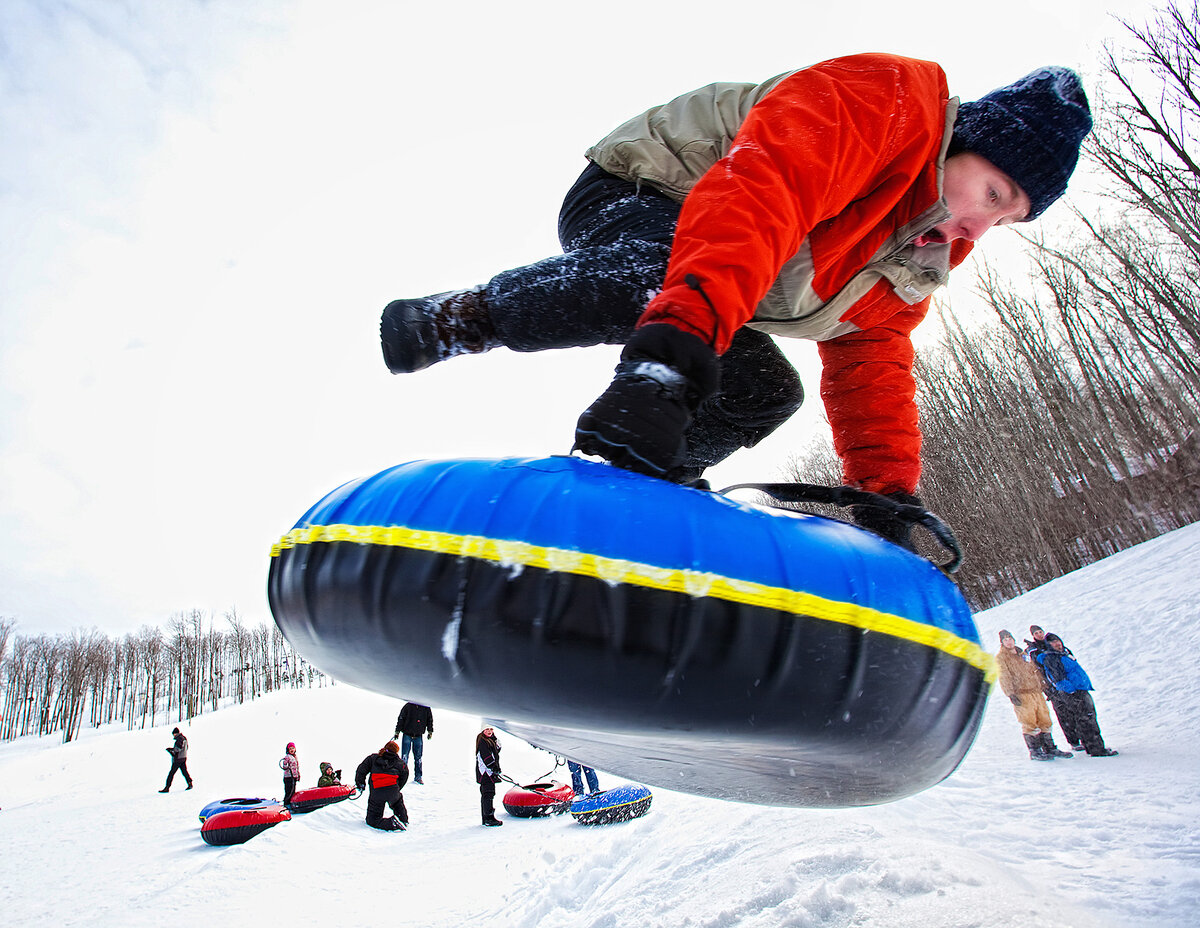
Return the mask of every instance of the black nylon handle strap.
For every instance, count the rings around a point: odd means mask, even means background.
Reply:
[[[907,523],[924,527],[951,556],[950,560],[937,566],[947,573],[954,573],[961,565],[963,558],[962,548],[949,526],[935,514],[920,506],[896,502],[883,495],[848,487],[833,487],[802,483],[742,483],[721,489],[718,493],[725,495],[734,490],[747,489],[757,490],[783,503],[813,503],[846,507],[854,505],[865,505],[890,512]]]

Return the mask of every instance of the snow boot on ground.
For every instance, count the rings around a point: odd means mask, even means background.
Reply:
[[[1023,736],[1026,743],[1029,749],[1031,760],[1042,761],[1054,760],[1053,755],[1047,753],[1038,735],[1027,734]]]
[[[393,301],[384,308],[380,325],[380,339],[385,363],[391,373],[405,373],[418,371],[456,355],[482,353],[500,345],[493,327],[484,300],[483,287],[449,292],[421,298]]]
[[[493,816],[483,818],[482,824],[489,827],[502,826],[504,823]]]
[[[1071,750],[1077,752],[1086,750],[1082,743],[1078,743],[1076,744],[1071,744]]]
[[[1116,750],[1105,747],[1093,752],[1089,752],[1089,756],[1098,757],[1107,757],[1116,756],[1120,753]]]
[[[1049,732],[1042,732],[1039,738],[1040,742],[1046,753],[1053,757],[1066,758],[1073,758],[1073,752],[1060,750],[1053,741],[1052,736]]]

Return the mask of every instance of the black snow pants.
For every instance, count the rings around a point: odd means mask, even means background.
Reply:
[[[650,297],[662,287],[681,204],[656,191],[627,182],[590,163],[566,195],[559,218],[559,237],[565,254],[496,275],[486,286],[485,298],[498,339],[511,350],[527,351],[626,343]],[[689,450],[683,466],[697,474],[742,447],[752,447],[794,414],[804,399],[799,375],[768,335],[743,326],[720,361],[720,390],[700,407],[686,437]]]
[[[179,758],[173,757],[171,767],[166,779],[166,789],[170,789],[176,771],[180,772],[190,787],[193,781],[188,771],[186,758]]]
[[[1073,743],[1082,743],[1087,753],[1093,755],[1105,751],[1106,747],[1099,726],[1094,701],[1090,693],[1086,689],[1071,693],[1064,693],[1064,706],[1072,723],[1074,732],[1080,740]]]
[[[404,824],[408,825],[409,819],[401,789],[395,786],[379,788],[371,788],[368,798],[366,812],[366,824],[376,828],[386,829],[390,816],[385,820],[384,814],[389,804],[394,816]]]

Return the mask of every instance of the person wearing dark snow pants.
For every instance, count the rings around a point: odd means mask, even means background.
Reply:
[[[949,95],[945,72],[934,63],[880,52],[835,58],[755,84],[714,82],[629,119],[586,152],[587,165],[564,199],[557,226],[564,254],[498,274],[477,288],[393,301],[383,310],[379,329],[384,362],[392,373],[413,373],[445,359],[503,346],[519,352],[609,344],[625,346],[610,386],[578,417],[574,448],[637,472],[697,486],[705,469],[770,435],[800,407],[804,394],[799,375],[773,341],[775,335],[817,341],[822,365],[821,394],[847,485],[915,504],[921,465],[912,333],[928,312],[931,297],[991,227],[1034,220],[1064,193],[1093,120],[1081,80],[1070,68],[1048,66],[970,103]],[[851,513],[859,524],[908,547],[910,525],[888,510],[859,505]]]
[[[423,785],[423,755],[424,737],[427,733],[431,740],[433,735],[433,718],[431,709],[424,705],[408,702],[402,708],[397,719],[395,737],[401,740],[401,757],[407,764],[410,748],[412,752],[414,783]]]
[[[388,831],[403,831],[408,827],[409,819],[402,792],[409,775],[408,767],[399,756],[400,746],[394,741],[390,741],[376,753],[367,756],[357,767],[355,777],[355,786],[362,791],[369,781],[370,789],[366,812],[366,824],[376,829]],[[385,818],[384,813],[390,804],[393,815]]]
[[[1066,709],[1070,713],[1074,727],[1088,755],[1096,757],[1116,756],[1119,752],[1106,746],[1099,727],[1094,701],[1090,693],[1093,687],[1089,677],[1075,658],[1067,653],[1063,641],[1056,635],[1051,633],[1044,636],[1049,647],[1037,654],[1036,659],[1043,667],[1047,677],[1064,696]]]
[[[290,742],[286,745],[285,754],[280,761],[280,766],[283,771],[283,778],[284,796],[282,801],[285,806],[289,804],[301,777],[297,751],[295,743]]]
[[[502,826],[502,822],[496,818],[494,808],[495,784],[501,780],[500,753],[500,744],[492,727],[486,727],[477,736],[475,750],[475,776],[480,789],[482,820],[483,826]]]
[[[176,770],[181,773],[186,781],[188,790],[193,788],[194,782],[187,768],[188,741],[177,726],[173,729],[174,745],[165,749],[171,754],[172,760],[171,767],[167,776],[165,787],[159,792],[164,793],[169,792]]]
[[[1046,678],[1045,670],[1037,659],[1037,654],[1050,648],[1045,632],[1040,626],[1030,625],[1030,632],[1033,640],[1025,639],[1025,652],[1036,665],[1042,675],[1043,691],[1053,707],[1063,733],[1064,737],[1074,751],[1082,751],[1084,748],[1075,727],[1074,715],[1068,702],[1066,695],[1059,691],[1050,680]],[[1064,645],[1065,654],[1072,656],[1072,652]]]

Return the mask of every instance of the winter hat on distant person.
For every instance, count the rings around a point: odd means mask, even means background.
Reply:
[[[999,637],[1002,642],[1006,639],[1015,640],[1015,639],[1011,632],[1005,629],[1001,629],[999,633]]]
[[[289,742],[286,746],[286,750],[290,750],[296,747],[295,743],[291,742]]]
[[[969,151],[981,155],[1013,179],[1030,198],[1031,210],[1024,222],[1036,218],[1066,191],[1068,181],[1076,167],[1080,146],[1092,127],[1093,122],[1088,101],[1078,74],[1065,67],[1049,66],[1040,69],[1009,85],[993,91],[976,101],[960,104],[948,154]]]
[[[1037,631],[1043,631],[1042,627],[1038,625],[1031,625],[1029,628],[1031,634]]]

